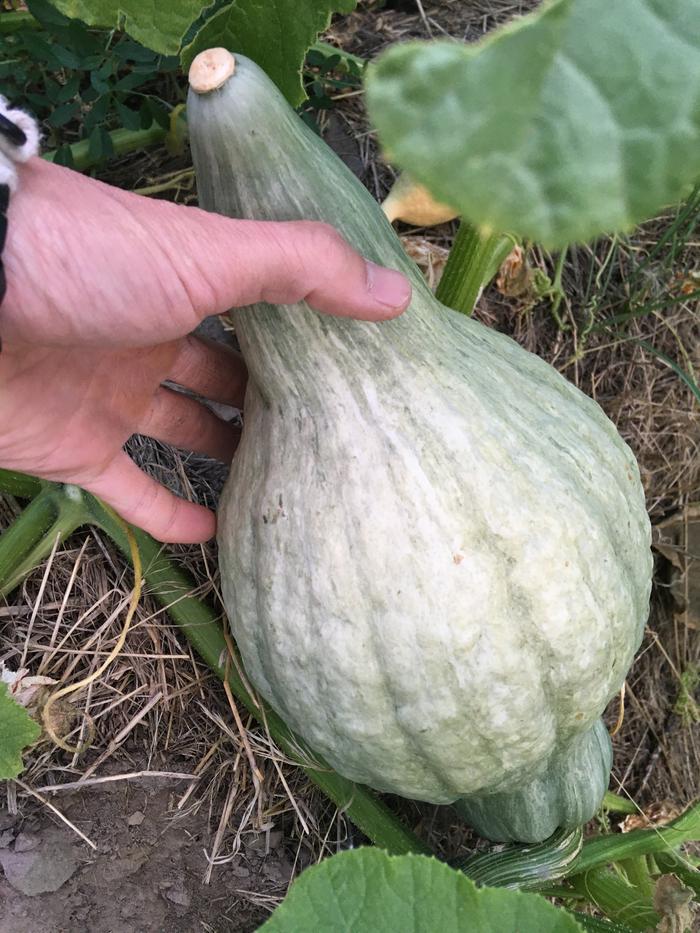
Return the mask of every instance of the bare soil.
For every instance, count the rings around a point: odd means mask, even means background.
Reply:
[[[278,899],[283,894],[293,872],[293,860],[286,854],[280,834],[253,834],[244,845],[238,859],[217,869],[209,885],[201,883],[208,864],[204,852],[212,840],[206,812],[192,811],[173,819],[174,791],[161,782],[133,780],[60,796],[61,812],[96,845],[94,849],[82,842],[73,829],[40,812],[14,817],[0,809],[0,863],[5,873],[0,878],[0,933],[172,933],[235,931],[257,928],[268,912],[250,901],[252,895]]]

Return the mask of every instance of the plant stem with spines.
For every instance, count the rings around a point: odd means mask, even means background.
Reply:
[[[113,150],[113,158],[141,149],[156,145],[164,140],[168,133],[167,130],[154,121],[148,129],[131,130],[124,128],[114,130],[109,133]],[[78,171],[83,171],[98,164],[99,160],[90,154],[88,138],[69,145],[73,163],[73,168]],[[43,158],[48,161],[53,162],[57,156],[58,150],[50,150],[43,154]]]
[[[482,289],[496,274],[501,264],[513,247],[515,241],[512,237],[501,234],[484,234],[463,218],[460,224],[449,254],[448,260],[436,292],[437,299],[444,305],[467,315],[471,315]]]
[[[19,517],[0,536],[0,595],[7,594],[33,569],[49,556],[57,541],[63,541],[86,521],[87,516],[82,499],[83,493],[75,487],[65,487],[47,484],[40,487],[36,496],[25,508]],[[13,493],[21,495],[14,480],[15,474],[10,474],[11,478],[6,487]]]

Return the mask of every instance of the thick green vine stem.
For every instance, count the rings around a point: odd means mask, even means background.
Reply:
[[[228,650],[223,633],[220,615],[206,603],[192,595],[197,590],[194,580],[168,557],[162,545],[143,532],[134,530],[149,592],[165,609],[206,664],[222,679],[227,676],[233,694],[266,729],[279,748],[299,765],[308,776],[370,840],[393,854],[418,853],[430,854],[428,847],[409,831],[371,791],[340,776],[318,759],[272,710],[252,696],[234,666],[224,669]],[[58,536],[62,540],[79,527],[90,523],[102,528],[130,561],[131,552],[125,531],[110,511],[92,496],[74,487],[41,482],[0,470],[0,493],[29,497],[38,493],[11,526],[0,537],[0,593],[7,593],[32,569],[48,556]]]
[[[444,305],[470,316],[482,289],[496,274],[501,264],[516,243],[513,237],[501,234],[483,234],[466,220],[462,220],[460,224],[441,279],[436,292],[437,299]]]
[[[116,157],[145,148],[156,145],[164,140],[169,131],[154,121],[147,129],[132,130],[121,128],[110,132],[113,154]],[[74,169],[78,171],[83,171],[96,165],[99,160],[90,153],[90,141],[86,139],[69,145]],[[44,159],[53,162],[56,157],[58,150],[51,150],[43,154]]]
[[[685,843],[700,841],[700,802],[697,802],[674,820],[664,826],[634,830],[624,834],[601,835],[590,838],[584,844],[576,866],[576,874],[607,864],[646,855],[669,854]]]
[[[9,474],[6,488],[14,495],[37,494],[11,526],[0,535],[0,596],[8,593],[35,567],[48,557],[57,542],[63,541],[85,521],[84,493],[75,486],[59,486],[51,484],[36,486],[30,481],[22,489],[22,483],[17,480],[17,474]]]
[[[0,469],[0,494],[12,495],[19,498],[28,499],[32,499],[39,494],[42,488],[46,485],[45,482],[37,478],[21,473]]]
[[[628,814],[635,814],[639,812],[639,808],[631,799],[622,797],[610,791],[606,791],[602,804],[603,808],[613,813]]]
[[[544,879],[550,884],[569,875],[574,867],[582,847],[583,839],[582,829],[578,827],[574,829],[560,829],[544,842],[532,845],[515,845],[454,860],[449,864],[463,872],[475,882],[483,886],[516,888],[522,890],[541,885]]]
[[[654,908],[651,896],[613,870],[603,867],[589,870],[585,875],[579,875],[571,881],[574,891],[598,906],[613,921],[629,925],[633,930],[649,930],[658,929],[661,918]]]

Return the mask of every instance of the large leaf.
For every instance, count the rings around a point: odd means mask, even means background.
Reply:
[[[414,42],[390,48],[368,71],[367,92],[370,115],[390,156],[441,200],[458,208],[468,219],[485,230],[514,232],[554,247],[634,225],[680,197],[700,175],[700,0],[555,0],[536,13],[518,20],[473,47],[450,41]]]
[[[163,2],[136,0],[49,0],[53,5],[68,17],[79,19],[91,26],[110,28],[120,26],[137,41],[157,53],[168,55],[178,53],[182,39],[189,27],[205,9],[212,5],[213,0],[170,0]]]
[[[576,933],[582,929],[570,915],[554,907],[541,896],[502,889],[478,888],[465,876],[432,858],[418,855],[390,856],[381,850],[362,848],[336,855],[305,871],[292,886],[287,897],[261,929],[261,933],[295,933],[302,930],[317,933],[378,933],[404,933],[408,930],[419,933]]]
[[[0,680],[0,779],[7,779],[16,777],[23,770],[23,766],[21,754],[23,749],[37,740],[41,732],[40,727],[34,722],[25,709],[12,699],[8,692],[7,684]]]
[[[233,0],[206,22],[182,54],[183,66],[187,67],[195,55],[206,48],[222,46],[232,51],[239,51],[256,61],[276,83],[292,105],[300,103],[304,96],[300,73],[305,53],[318,34],[327,27],[333,12],[349,13],[356,6],[356,0],[273,0],[263,3],[258,0]]]

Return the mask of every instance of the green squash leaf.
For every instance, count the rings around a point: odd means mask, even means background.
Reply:
[[[18,776],[23,769],[23,764],[21,754],[24,748],[36,741],[41,733],[41,729],[23,708],[9,695],[7,685],[0,680],[0,779],[10,779]]]
[[[519,19],[472,47],[449,41],[413,42],[391,48],[368,70],[367,93],[370,116],[390,157],[431,190],[436,197],[460,210],[466,218],[485,231],[512,232],[554,248],[632,226],[682,197],[700,173],[700,0],[555,0],[536,13]]]
[[[292,886],[287,897],[261,929],[261,933],[297,933],[302,930],[317,933],[378,933],[404,933],[408,930],[418,933],[547,933],[576,933],[582,929],[569,914],[556,908],[541,896],[502,889],[478,888],[465,876],[433,858],[417,855],[390,856],[379,849],[362,848],[338,854],[305,871]]]
[[[109,28],[120,26],[139,43],[160,54],[170,55],[178,52],[183,37],[190,26],[207,7],[211,6],[213,0],[173,0],[157,3],[140,0],[51,0],[52,4],[67,17],[80,19],[90,26]]]
[[[207,48],[222,46],[234,52],[238,51],[251,58],[267,72],[294,107],[305,98],[300,76],[305,53],[320,32],[327,28],[332,12],[350,13],[356,5],[356,0],[270,0],[264,4],[256,0],[233,0],[208,20],[196,35],[192,43],[183,50],[182,57],[183,68],[187,68],[196,54]]]

